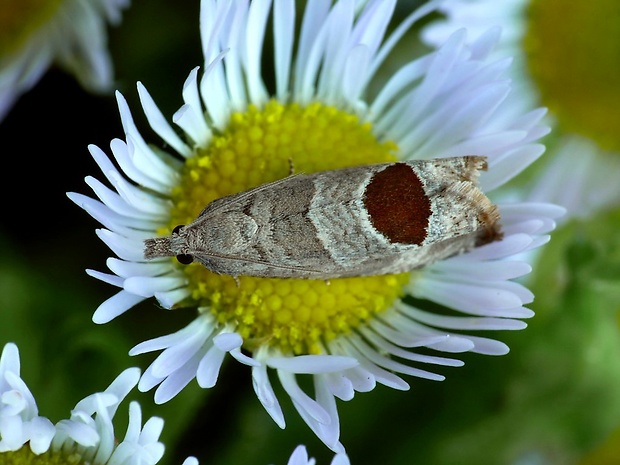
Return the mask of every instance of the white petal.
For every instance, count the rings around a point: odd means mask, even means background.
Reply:
[[[267,368],[265,364],[252,368],[252,382],[254,390],[259,400],[265,409],[279,427],[283,429],[285,428],[285,420],[279,403],[272,388],[267,372]]]
[[[127,278],[124,282],[124,289],[132,293],[146,297],[152,297],[157,292],[164,292],[180,288],[186,286],[187,282],[186,277],[174,275],[175,276],[160,276],[156,277],[142,276],[136,276]]]
[[[332,420],[328,412],[320,405],[306,394],[299,386],[293,373],[282,370],[277,370],[278,376],[283,387],[300,412],[302,411],[315,421],[325,424],[329,424]]]
[[[262,106],[269,98],[267,91],[261,77],[261,62],[265,32],[267,24],[269,12],[271,7],[271,0],[267,0],[260,2],[252,2],[249,7],[249,11],[247,21],[245,43],[245,57],[246,79],[249,97],[249,101],[258,106]],[[278,21],[278,15],[274,14],[274,24]],[[294,28],[294,19],[290,26]],[[277,35],[274,35],[274,40],[278,39]]]
[[[294,41],[295,11],[295,2],[290,0],[276,0],[274,6],[274,12],[273,16],[274,28],[275,63],[276,95],[277,99],[282,102],[287,101],[289,94],[289,84],[291,65],[292,52]]]
[[[104,324],[109,322],[144,300],[144,297],[129,293],[123,290],[101,303],[94,313],[92,319],[95,324]]]
[[[138,81],[137,86],[140,99],[144,112],[151,127],[164,141],[172,147],[180,154],[186,158],[192,154],[191,149],[181,139],[168,123],[149,93],[142,83]]]
[[[276,369],[298,374],[311,374],[335,372],[348,369],[355,366],[359,363],[352,357],[347,357],[327,355],[304,355],[293,357],[271,357],[266,362],[269,367]]]

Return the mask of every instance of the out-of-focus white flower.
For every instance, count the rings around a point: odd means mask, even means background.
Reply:
[[[40,78],[53,62],[75,75],[86,89],[97,92],[107,91],[111,89],[113,77],[112,65],[107,48],[106,23],[119,24],[121,17],[121,10],[128,6],[130,0],[3,0],[0,15],[0,122],[19,96],[30,89]]]
[[[35,399],[19,376],[20,366],[19,352],[15,344],[9,343],[4,346],[0,360],[0,461],[2,461],[2,452],[13,452],[21,450],[27,443],[34,454],[64,454],[70,463],[88,463],[94,465],[154,465],[163,457],[164,445],[158,441],[164,424],[162,418],[152,417],[143,426],[140,405],[136,402],[131,402],[129,410],[129,423],[124,439],[119,441],[114,429],[113,420],[120,403],[137,384],[141,373],[137,368],[127,369],[118,376],[105,391],[93,394],[80,401],[71,412],[70,418],[60,421],[55,425],[48,419],[37,415]]]

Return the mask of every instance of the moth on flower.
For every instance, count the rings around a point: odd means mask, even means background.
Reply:
[[[213,272],[235,276],[322,279],[402,273],[471,249],[501,238],[499,210],[477,187],[478,170],[486,170],[486,158],[479,155],[359,166],[305,175],[298,174],[211,202],[190,225],[178,225],[170,237],[146,239],[144,255],[148,259],[175,255],[180,263],[188,264],[195,260]]]

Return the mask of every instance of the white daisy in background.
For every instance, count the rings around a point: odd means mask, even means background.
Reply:
[[[557,128],[549,144],[548,164],[534,184],[529,198],[533,200],[554,202],[567,208],[568,214],[563,220],[573,217],[584,218],[606,209],[620,206],[620,132],[617,127],[620,116],[620,5],[616,0],[605,0],[593,2],[559,2],[535,0],[446,0],[439,9],[446,15],[445,19],[436,21],[424,28],[422,36],[427,43],[437,46],[444,42],[455,29],[466,27],[474,39],[492,26],[502,26],[502,38],[496,50],[497,56],[512,56],[516,62],[511,71],[515,88],[524,104],[531,105],[543,104],[550,109],[550,124]]]
[[[121,442],[114,434],[113,418],[119,405],[138,382],[141,372],[136,368],[127,369],[118,376],[105,391],[91,395],[80,401],[71,412],[70,418],[53,425],[49,419],[39,416],[34,398],[20,377],[20,360],[17,346],[11,342],[4,346],[0,360],[0,462],[5,463],[27,463],[34,464],[65,463],[100,465],[154,465],[163,457],[164,447],[158,440],[163,427],[163,419],[152,416],[142,427],[141,409],[137,402],[130,402],[128,427],[124,438]]]
[[[226,353],[252,367],[253,385],[259,400],[280,428],[285,426],[283,411],[271,385],[269,372],[273,370],[304,421],[333,451],[343,452],[336,399],[351,400],[356,392],[371,391],[378,383],[404,391],[410,387],[401,374],[442,381],[444,377],[419,366],[462,366],[461,360],[432,354],[466,352],[499,355],[509,352],[505,343],[467,332],[523,329],[532,312],[524,306],[534,299],[530,291],[513,280],[530,272],[530,266],[510,257],[545,243],[561,208],[541,203],[500,204],[504,239],[415,271],[397,275],[321,280],[267,279],[215,275],[199,264],[183,265],[171,257],[145,261],[143,240],[158,235],[169,235],[174,227],[192,221],[210,200],[287,176],[291,159],[296,171],[305,173],[378,162],[481,154],[488,157],[489,170],[481,175],[480,186],[487,194],[515,176],[541,155],[545,148],[535,141],[547,133],[542,108],[516,115],[509,98],[510,84],[505,75],[511,60],[493,61],[488,58],[499,34],[493,29],[467,46],[466,32],[460,29],[436,52],[413,57],[374,96],[366,95],[367,87],[394,46],[417,20],[436,8],[431,1],[406,18],[385,38],[395,1],[371,1],[358,8],[354,1],[307,2],[299,34],[295,33],[295,1],[277,1],[272,8],[269,1],[240,2],[203,0],[200,22],[205,62],[203,73],[192,69],[183,88],[184,105],[172,116],[181,136],[166,120],[145,88],[138,83],[138,92],[149,124],[167,145],[168,151],[146,143],[135,124],[124,97],[117,95],[125,139],[110,142],[115,165],[99,147],[88,147],[113,189],[91,176],[85,180],[100,200],[70,192],[69,197],[105,226],[96,232],[118,257],[107,260],[112,274],[88,270],[91,275],[121,289],[99,307],[92,318],[97,323],[107,322],[152,296],[165,308],[197,308],[199,316],[183,330],[134,346],[131,355],[163,350],[142,376],[138,389],[145,391],[156,387],[155,401],[162,404],[177,395],[194,377],[202,388],[214,387]],[[262,77],[263,43],[271,15],[273,22],[273,92]],[[314,388],[313,397],[299,387],[297,375],[311,375]],[[443,305],[442,315],[428,310]]]
[[[139,369],[131,368],[122,372],[104,392],[92,394],[80,401],[71,412],[70,418],[60,421],[55,425],[48,419],[39,415],[34,397],[20,376],[20,360],[18,347],[13,343],[6,343],[0,356],[0,463],[23,463],[44,465],[62,463],[98,465],[154,465],[163,457],[164,445],[158,441],[164,425],[162,418],[152,417],[142,426],[142,415],[139,403],[131,401],[129,409],[129,420],[125,438],[120,442],[115,435],[113,421],[119,405],[136,385],[139,378]],[[299,445],[288,460],[288,465],[313,465],[316,461],[308,457],[305,446]],[[336,454],[331,465],[349,465],[348,457],[344,454]],[[181,465],[200,465],[196,457],[187,457]]]
[[[28,388],[20,377],[20,362],[18,349],[15,344],[5,344],[0,359],[0,453],[20,450],[27,442],[33,454],[40,454],[48,450],[55,433],[55,427],[49,419],[39,416],[35,400]]]
[[[0,122],[19,96],[34,86],[51,64],[55,63],[74,75],[86,89],[97,92],[107,91],[111,90],[113,75],[111,62],[107,48],[106,22],[118,24],[121,18],[121,10],[129,5],[129,0],[3,0],[0,9]]]
[[[294,451],[286,465],[315,465],[316,462],[314,458],[309,458],[305,446],[299,445]],[[332,460],[331,465],[350,465],[350,462],[346,454],[340,453],[342,454],[336,454]]]

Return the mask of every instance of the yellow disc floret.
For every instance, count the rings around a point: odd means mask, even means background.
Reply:
[[[79,465],[92,463],[92,458],[89,462],[80,454],[76,452],[65,451],[61,452],[55,452],[49,451],[39,454],[33,453],[27,443],[16,451],[3,451],[0,456],[0,463],[3,465]]]
[[[550,109],[558,119],[561,128],[594,139],[603,149],[620,150],[620,39],[620,2],[616,0],[582,1],[532,0],[528,10],[527,22],[528,26],[525,41],[528,68],[541,95],[542,103]]]
[[[172,198],[174,205],[167,233],[176,225],[190,223],[208,203],[218,198],[286,177],[292,163],[295,171],[306,173],[395,160],[396,144],[389,142],[379,142],[372,133],[370,123],[364,123],[356,116],[316,102],[305,107],[271,101],[263,108],[250,107],[246,112],[233,114],[226,130],[214,137],[206,149],[199,150],[185,164],[181,183],[173,190]],[[278,279],[239,276],[238,283],[231,277],[214,274],[198,263],[182,268],[187,275],[191,297],[186,304],[195,305],[213,313],[222,324],[232,323],[244,339],[246,348],[252,349],[261,344],[268,344],[288,353],[318,353],[322,343],[347,332],[388,308],[402,293],[409,274],[324,280]]]

